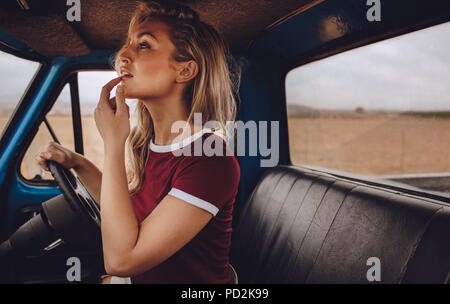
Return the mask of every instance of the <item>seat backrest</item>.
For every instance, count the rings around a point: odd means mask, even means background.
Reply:
[[[447,283],[450,269],[450,208],[448,204],[361,183],[303,168],[281,166],[268,170],[258,184],[243,209],[233,235],[231,261],[238,274],[240,283],[370,283],[366,275],[373,264],[368,264],[368,258],[375,257],[380,260],[381,283]]]

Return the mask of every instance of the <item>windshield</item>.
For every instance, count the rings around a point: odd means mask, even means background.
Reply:
[[[12,114],[22,97],[28,85],[38,69],[40,65],[39,63],[20,58],[1,51],[0,52],[0,134],[3,134],[4,129]]]

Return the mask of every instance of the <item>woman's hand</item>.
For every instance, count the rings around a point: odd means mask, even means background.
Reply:
[[[68,169],[74,169],[78,177],[89,192],[94,198],[97,203],[100,203],[100,193],[102,178],[102,172],[90,161],[81,154],[77,153],[66,148],[55,142],[51,142],[47,145],[43,146],[38,150],[41,152],[36,155],[36,159],[38,163],[44,170],[49,171],[46,161],[48,160],[52,160],[58,163]]]
[[[110,91],[121,81],[121,77],[117,77],[109,82],[103,87],[98,105],[94,112],[94,116],[97,128],[104,142],[104,146],[114,145],[114,146],[118,145],[123,146],[130,132],[129,108],[125,101],[123,89],[121,86],[117,87],[116,92],[116,97],[110,99]]]
[[[48,160],[52,160],[60,164],[64,167],[68,169],[74,168],[78,166],[79,164],[78,154],[64,147],[57,143],[53,142],[49,142],[48,146],[42,146],[39,150],[40,152],[36,155],[36,159],[38,163],[44,170],[49,171],[46,161]]]

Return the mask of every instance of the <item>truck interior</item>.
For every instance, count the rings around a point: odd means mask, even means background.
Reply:
[[[179,0],[197,11],[201,19],[213,25],[226,39],[231,49],[230,70],[240,81],[237,119],[244,122],[253,121],[279,122],[278,161],[274,167],[261,167],[262,154],[237,156],[242,173],[233,215],[233,238],[231,252],[231,263],[237,271],[240,283],[370,283],[366,277],[369,257],[377,257],[381,262],[383,283],[448,283],[450,271],[450,178],[446,174],[373,176],[310,163],[299,164],[293,160],[292,141],[289,132],[286,80],[288,73],[294,69],[366,46],[450,22],[450,3],[446,0],[417,1],[413,0],[382,1],[382,22],[368,22],[366,1],[344,0],[281,0],[240,1]],[[66,283],[67,259],[75,255],[83,261],[82,283],[96,283],[104,272],[99,229],[99,212],[73,174],[55,165],[52,170],[53,178],[24,178],[20,166],[28,149],[43,123],[56,141],[58,132],[47,117],[63,89],[67,87],[70,95],[74,151],[83,154],[86,149],[80,107],[79,75],[86,71],[112,71],[111,58],[125,40],[130,16],[137,1],[107,0],[81,1],[81,20],[71,22],[65,17],[69,6],[63,0],[5,0],[0,3],[0,52],[39,64],[37,70],[4,127],[0,140],[0,244],[0,273],[0,282],[27,283]],[[15,247],[13,253],[1,253],[11,246]],[[358,128],[358,120],[353,120],[354,128]]]

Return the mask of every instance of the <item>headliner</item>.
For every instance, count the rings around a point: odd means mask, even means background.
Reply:
[[[50,57],[61,56],[77,56],[86,54],[93,50],[118,50],[125,40],[129,21],[135,5],[138,1],[134,0],[81,0],[81,22],[68,22],[65,16],[68,8],[66,1],[56,0],[26,0],[31,10],[22,10],[17,3],[20,0],[1,0],[0,5],[0,29],[22,41],[39,54]],[[179,0],[178,2],[186,4],[198,12],[201,20],[213,25],[227,40],[233,53],[245,52],[252,41],[258,37],[266,28],[286,17],[323,0],[253,0],[249,1],[237,0]]]

